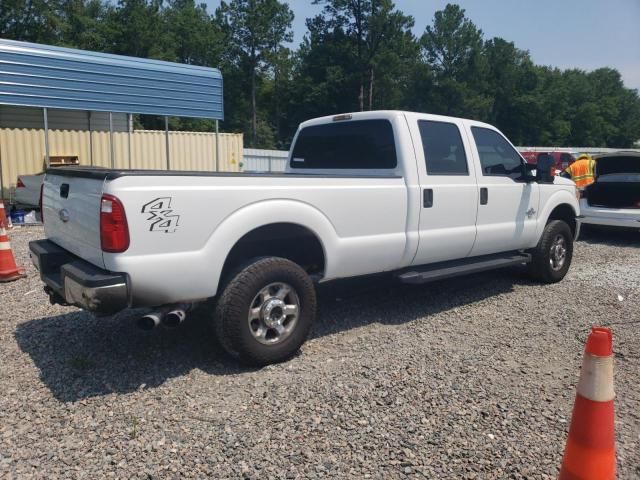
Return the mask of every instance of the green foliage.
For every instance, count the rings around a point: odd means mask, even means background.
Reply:
[[[631,147],[640,137],[640,98],[637,91],[625,88],[618,71],[605,67],[593,71],[563,70],[534,64],[528,52],[501,38],[485,39],[481,29],[470,21],[459,6],[450,4],[436,14],[419,39],[413,35],[414,19],[397,9],[392,0],[313,0],[322,7],[321,13],[306,21],[308,31],[297,51],[291,50],[293,14],[287,3],[277,0],[223,0],[214,14],[192,0],[17,0],[1,0],[0,5],[0,37],[221,68],[225,83],[225,131],[245,132],[247,145],[266,148],[287,148],[299,122],[312,117],[351,111],[377,109],[402,109],[469,117],[496,124],[515,144]],[[170,118],[170,129],[211,131],[216,126],[212,120]],[[151,116],[135,116],[135,124],[145,128],[164,129],[164,119]]]
[[[257,98],[259,83],[257,76],[261,73],[274,82],[278,80],[276,64],[282,55],[284,42],[291,42],[293,38],[291,26],[294,16],[288,5],[277,0],[232,0],[228,2],[223,0],[216,12],[216,18],[224,33],[227,47],[227,60],[230,65],[241,71],[250,79],[248,92],[251,102],[251,133],[249,146],[263,146],[267,143],[272,144],[272,140],[259,139],[258,134],[259,119]],[[271,128],[260,127],[261,132],[266,132]]]

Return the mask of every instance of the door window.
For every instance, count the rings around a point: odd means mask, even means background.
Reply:
[[[425,158],[427,173],[430,175],[468,175],[468,169],[467,160],[459,129],[455,124],[451,123],[432,121],[422,121],[418,121]]]
[[[479,155],[483,174],[485,176],[507,176],[515,180],[522,178],[524,171],[522,158],[518,153],[506,140],[503,136],[493,130],[480,127],[472,127],[472,131]]]

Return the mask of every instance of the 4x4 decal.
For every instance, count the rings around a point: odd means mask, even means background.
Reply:
[[[143,205],[141,213],[150,214],[147,219],[150,223],[149,231],[158,231],[168,233],[174,233],[179,225],[180,215],[174,214],[171,208],[171,197],[160,197],[162,198],[157,198]]]

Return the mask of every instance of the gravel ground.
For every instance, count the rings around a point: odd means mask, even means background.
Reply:
[[[532,283],[518,270],[495,272],[417,287],[397,286],[386,280],[345,282],[320,289],[320,314],[312,337],[297,357],[286,363],[253,371],[237,366],[217,349],[204,323],[195,316],[177,330],[138,331],[133,312],[99,320],[74,308],[49,305],[33,266],[28,266],[28,279],[0,286],[0,477],[7,478],[359,478],[556,478],[570,418],[585,338],[592,323],[613,326],[615,355],[616,419],[619,479],[640,478],[640,352],[640,235],[636,232],[589,231],[577,245],[573,267],[564,282],[546,287]],[[43,236],[41,228],[17,229],[10,235],[17,261],[27,264],[27,241]]]

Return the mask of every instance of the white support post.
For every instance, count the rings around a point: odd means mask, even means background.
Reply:
[[[110,143],[110,154],[111,168],[114,169],[115,167],[115,153],[114,149],[113,128],[113,117],[112,112],[109,112],[109,121]]]
[[[131,136],[133,128],[133,118],[131,113],[129,113],[127,122],[128,126],[128,166],[130,170],[132,167],[132,151]]]
[[[217,119],[215,122],[215,169],[216,173],[218,171],[219,159],[219,122]]]
[[[93,160],[93,150],[92,129],[92,112],[88,110],[88,124],[89,138],[90,160],[90,165],[92,166],[94,165]]]
[[[46,168],[50,168],[49,142],[48,131],[48,116],[47,107],[43,108],[44,129],[45,151],[45,162]]]
[[[166,164],[167,170],[170,170],[170,162],[169,141],[169,127],[168,116],[165,116],[165,132],[166,154]]]
[[[3,198],[4,193],[3,174],[2,160],[2,156],[0,153],[0,200],[4,199]]]

